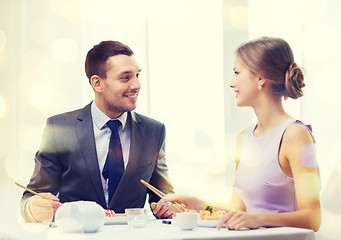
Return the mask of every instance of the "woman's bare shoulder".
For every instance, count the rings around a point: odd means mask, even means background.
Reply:
[[[295,144],[301,141],[306,143],[307,142],[313,142],[313,139],[309,130],[305,125],[301,123],[296,122],[291,124],[290,124],[286,130],[283,137],[283,141],[285,140]]]

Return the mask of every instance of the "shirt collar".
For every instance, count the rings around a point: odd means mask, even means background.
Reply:
[[[111,119],[97,107],[94,101],[93,101],[91,105],[91,114],[94,122],[98,129],[103,129],[103,127],[106,127],[106,123]],[[117,118],[116,119],[120,121],[122,125],[122,132],[125,128],[127,120],[127,116],[128,116],[127,112],[124,112],[122,115]],[[113,118],[112,120],[114,120]]]

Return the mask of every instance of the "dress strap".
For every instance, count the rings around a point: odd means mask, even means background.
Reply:
[[[311,125],[304,124],[302,121],[298,120],[294,121],[297,123],[299,123],[305,126],[308,130],[314,142],[315,143],[316,143],[315,136],[314,138],[313,131]]]

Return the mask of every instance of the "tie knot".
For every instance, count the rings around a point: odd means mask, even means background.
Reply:
[[[120,126],[121,126],[121,122],[118,120],[110,120],[107,122],[107,126],[112,130],[110,131],[117,131]]]

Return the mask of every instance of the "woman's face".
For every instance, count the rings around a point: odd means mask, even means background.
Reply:
[[[235,56],[234,65],[234,69],[233,67],[234,74],[232,79],[230,83],[230,86],[234,91],[236,95],[235,96],[237,101],[236,102],[237,106],[241,107],[246,106],[253,106],[255,102],[255,99],[258,95],[259,91],[258,86],[259,78],[246,68],[242,61],[241,60],[238,55]]]

